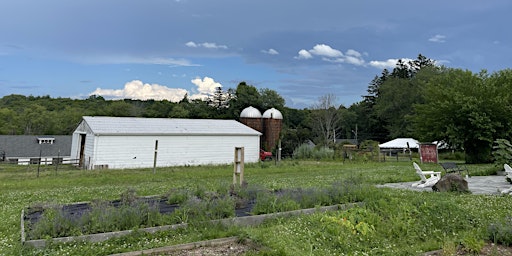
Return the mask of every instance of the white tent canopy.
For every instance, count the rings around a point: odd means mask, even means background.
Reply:
[[[398,138],[378,145],[382,149],[405,149],[409,147],[409,148],[414,149],[418,149],[419,147],[419,142],[416,140],[412,138]]]

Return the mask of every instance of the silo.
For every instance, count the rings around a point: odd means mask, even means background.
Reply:
[[[282,126],[282,121],[283,117],[280,111],[274,108],[272,108],[265,111],[262,116],[263,120],[263,127],[264,131],[263,134],[264,148],[269,151],[274,149],[278,143]]]
[[[262,133],[264,133],[263,129],[262,116],[261,112],[257,109],[251,106],[247,107],[248,108],[243,109],[240,115],[240,122]]]

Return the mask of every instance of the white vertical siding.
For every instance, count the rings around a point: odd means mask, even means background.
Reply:
[[[92,168],[93,161],[94,155],[95,140],[95,136],[86,122],[82,121],[76,129],[72,136],[71,155],[71,159],[77,162],[80,157],[81,135],[85,134],[86,138],[84,149],[84,156],[83,163],[85,168],[90,169]]]
[[[91,141],[94,145],[89,144],[91,137],[88,133],[86,149],[94,149],[94,153],[87,150],[85,155],[91,156],[89,165],[91,168],[108,165],[108,168],[130,168],[153,167],[155,141],[158,140],[157,167],[170,166],[197,165],[218,164],[229,164],[233,162],[234,158],[234,147],[245,147],[245,160],[247,163],[259,161],[259,136],[250,135],[227,135],[219,136],[197,135],[193,136],[185,135],[153,136],[145,136],[141,135],[137,136],[97,136]]]
[[[80,145],[79,137],[80,139],[79,132],[75,131],[72,135],[72,140],[70,156],[71,159],[78,159],[79,157]]]

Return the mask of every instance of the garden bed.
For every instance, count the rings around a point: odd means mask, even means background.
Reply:
[[[164,230],[186,227],[188,223],[206,222],[218,222],[228,225],[256,225],[268,218],[279,216],[301,214],[322,211],[336,210],[342,207],[352,206],[347,198],[346,187],[342,187],[337,184],[329,188],[317,189],[297,189],[270,191],[248,187],[238,188],[232,188],[226,193],[198,191],[193,192],[174,190],[166,196],[137,197],[134,190],[125,191],[119,200],[85,202],[63,205],[38,205],[26,208],[22,211],[21,222],[21,230],[22,242],[36,247],[44,247],[49,239],[54,242],[67,242],[77,240],[97,242],[129,234],[134,230],[153,233]]]

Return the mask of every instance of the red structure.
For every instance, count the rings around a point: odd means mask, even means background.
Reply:
[[[262,112],[251,106],[244,109],[241,113],[240,117],[240,121],[244,124],[262,133],[260,141],[260,147],[268,151],[273,151],[277,145],[280,137],[280,133],[282,128],[282,121],[283,117],[280,111],[274,108],[269,109],[261,115]]]
[[[263,128],[262,116],[261,112],[257,109],[251,106],[246,108],[241,112],[240,117],[240,121],[244,124],[262,133],[264,133]]]
[[[282,121],[283,117],[280,111],[274,108],[271,108],[263,113],[262,120],[263,118],[263,127],[264,129],[263,138],[265,149],[270,150],[274,149],[276,147],[279,140],[282,126]]]

